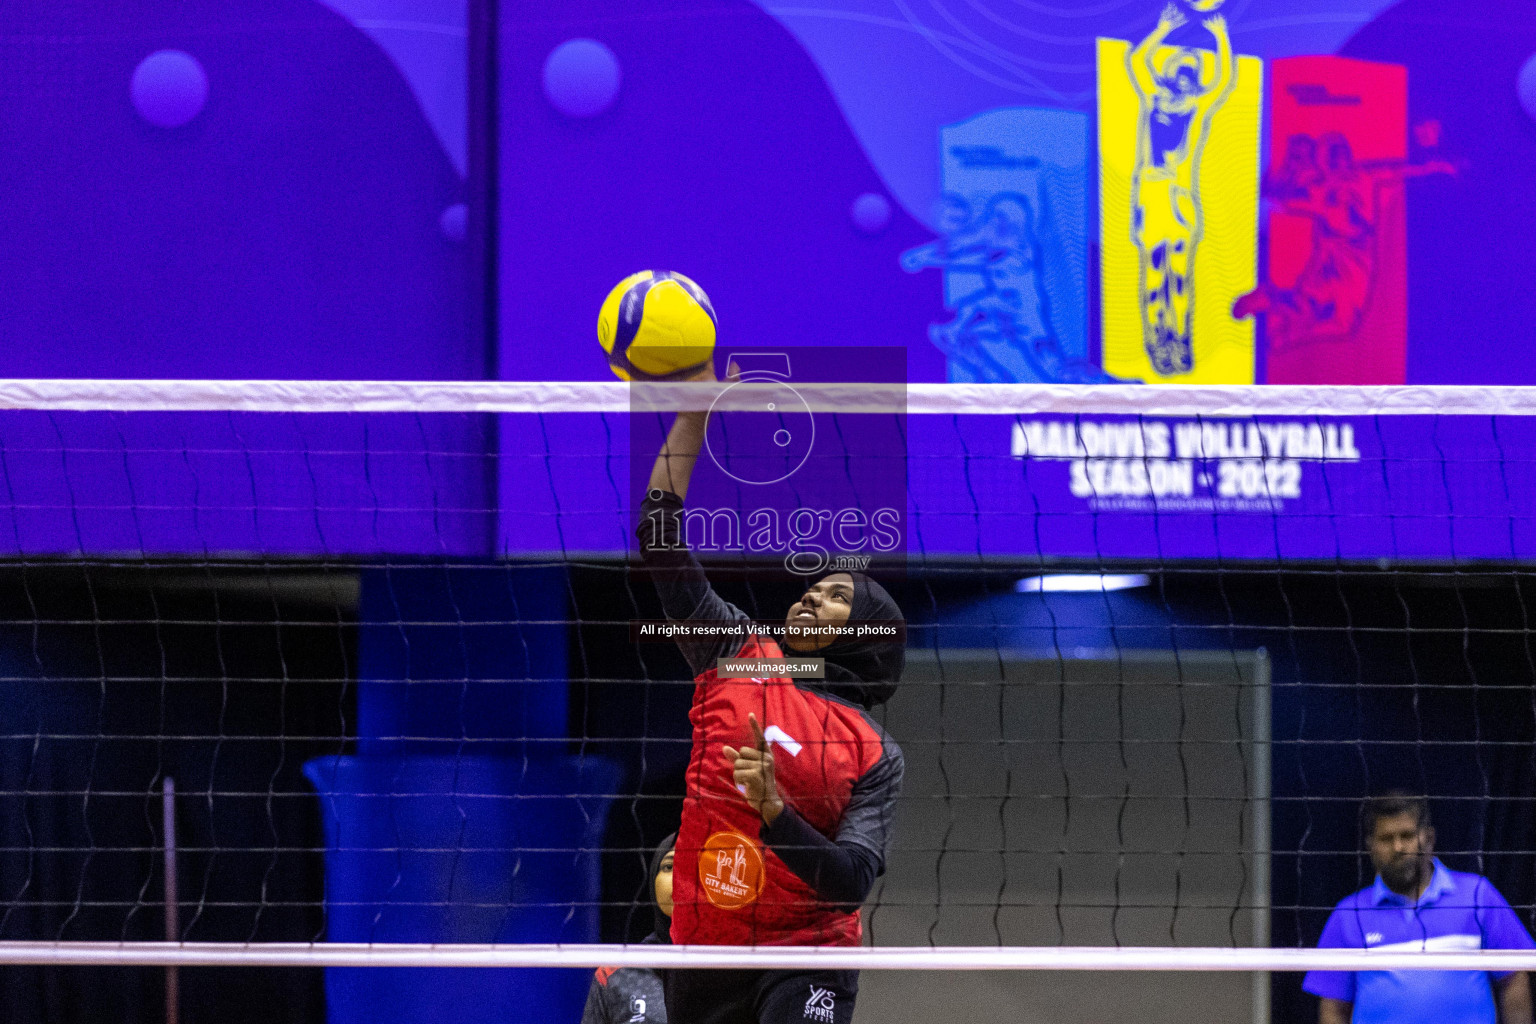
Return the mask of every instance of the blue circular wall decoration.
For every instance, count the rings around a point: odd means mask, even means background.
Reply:
[[[546,98],[555,109],[569,118],[590,118],[607,111],[615,102],[620,88],[621,72],[617,57],[605,44],[589,38],[575,38],[567,41],[554,48],[545,61],[543,72],[543,87]]]
[[[208,95],[208,78],[198,59],[183,51],[167,49],[154,52],[143,59],[134,70],[130,83],[130,98],[136,110],[145,121],[160,128],[174,128],[188,123],[204,108]]]
[[[1517,76],[1517,95],[1520,103],[1526,114],[1536,121],[1536,53],[1533,53],[1523,64]]]
[[[891,207],[889,201],[882,195],[875,193],[863,193],[855,199],[850,209],[850,216],[855,227],[864,234],[873,235],[883,230],[889,222],[891,215]]]

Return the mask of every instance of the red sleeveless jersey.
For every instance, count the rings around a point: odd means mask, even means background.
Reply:
[[[762,819],[733,785],[734,762],[726,758],[722,746],[740,747],[752,743],[748,712],[755,713],[773,752],[778,791],[786,804],[826,837],[834,838],[856,781],[876,764],[883,750],[883,736],[860,709],[797,686],[788,678],[719,678],[711,668],[698,676],[690,716],[693,737],[682,819],[675,849],[673,940],[679,943],[734,945],[859,945],[862,930],[860,913],[828,906],[758,838]],[[775,641],[752,636],[734,657],[777,658],[784,656]]]

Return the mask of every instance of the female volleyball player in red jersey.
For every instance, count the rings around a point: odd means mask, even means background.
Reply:
[[[793,652],[825,658],[826,679],[722,678],[715,671],[718,657],[777,658],[784,654],[772,637],[691,637],[677,641],[697,678],[690,718],[693,736],[683,813],[675,851],[673,942],[688,944],[759,945],[859,945],[861,937],[860,907],[884,866],[903,769],[902,753],[869,713],[893,694],[904,664],[904,619],[897,605],[879,584],[859,574],[836,573],[813,583],[787,612],[785,643]],[[740,971],[674,970],[663,977],[669,1018],[675,1024],[848,1024],[859,981],[855,971]],[[703,442],[707,413],[680,413],[655,464],[637,530],[644,563],[650,568],[668,618],[696,623],[749,623],[749,616],[714,593],[695,558],[682,543],[677,516]],[[852,621],[897,624],[896,639],[832,640],[803,631]]]

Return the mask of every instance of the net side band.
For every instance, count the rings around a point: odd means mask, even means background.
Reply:
[[[815,411],[949,415],[980,414],[1006,415],[1077,414],[1216,417],[1430,415],[1536,416],[1536,386],[1301,386],[1297,385],[1179,386],[1036,384],[933,384],[881,385],[742,382],[738,384],[680,383],[464,381],[359,381],[0,379],[0,409],[145,412],[196,411],[321,413],[370,412],[467,413],[621,413],[651,410],[757,409],[763,397],[791,386]]]

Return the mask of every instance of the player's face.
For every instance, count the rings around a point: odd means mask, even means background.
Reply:
[[[1422,873],[1426,870],[1433,846],[1433,829],[1421,825],[1416,814],[1405,812],[1400,814],[1377,818],[1369,840],[1369,851],[1373,865],[1388,887],[1398,892],[1408,892],[1420,885]]]
[[[790,607],[785,620],[786,634],[786,646],[797,652],[813,652],[829,646],[837,638],[832,633],[811,632],[828,626],[836,626],[846,622],[850,616],[854,589],[852,576],[840,573],[826,577],[807,589],[799,601]]]
[[[673,914],[673,876],[674,854],[670,850],[663,856],[654,884],[654,892],[657,905],[664,915],[670,918]]]

